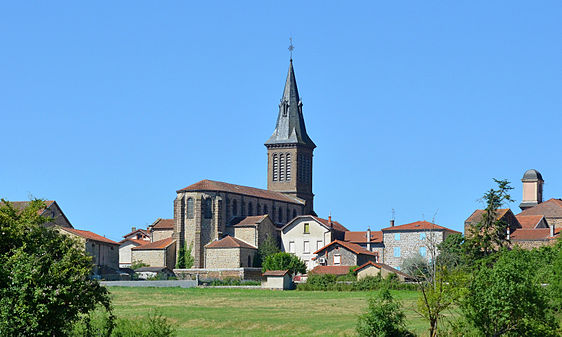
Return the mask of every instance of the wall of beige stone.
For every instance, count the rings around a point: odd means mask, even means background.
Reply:
[[[85,251],[88,255],[92,256],[92,262],[94,265],[94,273],[97,273],[100,266],[104,266],[118,270],[119,266],[119,245],[90,240],[84,238],[73,233],[71,233],[62,229],[58,229],[59,233],[66,235],[78,241],[78,246]]]
[[[372,277],[379,275],[381,272],[381,270],[373,266],[370,265],[357,272],[357,279],[359,280],[369,276]]]
[[[339,254],[341,263],[338,265],[347,266],[354,266],[358,265],[357,259],[356,255],[352,252],[336,244],[335,244],[327,248],[327,253],[328,251],[327,257],[324,250],[323,254],[317,257],[322,257],[326,258],[327,263],[325,263],[329,266],[337,265],[334,262],[334,256]]]
[[[258,247],[258,231],[256,227],[252,227],[248,226],[249,227],[235,227],[234,230],[234,236],[239,239],[253,246]]]
[[[53,220],[45,224],[47,226],[51,226],[55,225],[57,226],[73,228],[71,224],[63,214],[61,209],[58,207],[56,203],[53,203],[47,208],[43,214],[43,215],[48,217],[53,218]]]
[[[132,250],[132,259],[133,263],[136,262],[142,262],[149,265],[151,267],[166,267],[166,257],[165,250],[160,249],[158,250]]]
[[[385,231],[383,234],[383,241],[385,245],[382,262],[396,269],[400,269],[405,259],[420,253],[420,247],[426,247],[426,254],[425,258],[429,261],[431,257],[430,250],[430,246],[437,245],[443,241],[445,236],[444,231],[435,231],[431,232],[427,231],[395,231],[389,232]],[[395,258],[394,254],[394,247],[400,247],[400,256]],[[395,234],[400,233],[400,240],[395,240]],[[420,234],[425,233],[427,239],[421,239]]]
[[[125,267],[125,265],[129,265],[132,263],[131,256],[132,258],[131,249],[136,246],[138,246],[137,245],[129,241],[125,241],[127,242],[122,243],[119,248],[119,264],[121,267]]]
[[[205,248],[206,263],[205,268],[240,268],[240,250],[237,248]]]
[[[152,234],[151,232],[152,238],[152,242],[154,242],[169,238],[173,236],[173,229],[169,229],[171,230],[153,230]]]
[[[201,279],[228,279],[251,280],[262,281],[262,272],[261,268],[255,268],[226,268],[204,269],[175,269],[173,270],[179,280],[184,280],[189,279],[194,280],[198,277]]]
[[[254,261],[258,250],[245,248],[240,248],[240,267],[253,267]]]

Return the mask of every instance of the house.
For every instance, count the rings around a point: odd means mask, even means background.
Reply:
[[[316,255],[315,251],[325,246],[335,240],[343,240],[347,229],[342,225],[336,221],[332,221],[331,215],[326,219],[321,218],[311,215],[302,215],[294,218],[281,228],[281,245],[283,251],[294,254],[305,262],[309,270],[313,269],[318,263],[313,259]]]
[[[151,241],[149,231],[148,231],[144,229],[137,229],[136,227],[132,227],[131,232],[123,236],[125,240],[126,239],[142,240],[150,242]]]
[[[46,208],[39,210],[39,215],[49,218],[51,220],[43,225],[50,227],[55,225],[60,227],[73,228],[72,224],[70,222],[59,206],[56,201],[52,200],[46,200],[44,201]],[[8,203],[10,203],[15,209],[22,210],[30,205],[30,201],[12,201]],[[0,206],[4,203],[0,201]]]
[[[291,279],[291,276],[288,270],[275,270],[271,271],[269,270],[262,274],[266,279],[262,283],[261,287],[265,289],[269,289],[286,290],[294,288],[294,284]]]
[[[377,262],[377,253],[369,251],[356,244],[339,240],[335,240],[313,253],[317,256],[315,259],[317,263],[323,266],[347,266],[349,272],[349,267],[361,265],[369,261]]]
[[[405,259],[418,254],[425,258],[429,261],[432,257],[432,248],[437,246],[440,243],[445,240],[447,236],[454,234],[461,234],[461,233],[433,223],[425,221],[419,221],[398,226],[394,226],[394,221],[391,219],[391,226],[382,229],[384,246],[383,258],[381,262],[394,268],[400,270]]]
[[[353,270],[356,274],[358,280],[362,279],[366,277],[371,277],[379,275],[383,278],[386,278],[389,274],[393,274],[397,275],[398,279],[403,282],[413,280],[412,277],[388,265],[381,263],[377,263],[369,261],[364,264],[358,267]]]
[[[209,269],[218,268],[229,268],[252,267],[257,254],[257,248],[239,239],[229,236],[227,236],[221,239],[213,241],[205,246],[205,259],[206,263],[205,268]]]
[[[131,249],[136,247],[150,243],[151,242],[143,239],[126,238],[119,242],[119,268],[129,268],[132,263],[132,256]]]
[[[332,265],[328,266],[322,265],[317,265],[317,266],[312,269],[312,270],[308,272],[308,275],[320,275],[329,274],[339,276],[341,276],[349,274],[351,266],[344,266],[338,265],[336,266]]]
[[[113,274],[117,273],[119,269],[119,243],[89,231],[82,230],[66,227],[60,227],[56,226],[57,230],[62,234],[66,235],[78,240],[86,253],[92,256],[92,261],[94,265],[93,273],[98,275]]]
[[[150,267],[164,267],[170,269],[170,270],[174,268],[176,264],[176,241],[172,238],[168,238],[148,243],[131,248],[131,259],[132,263],[138,262],[142,262],[146,264]]]
[[[366,231],[346,231],[344,237],[343,241],[350,242],[356,244],[369,251],[376,252],[378,255],[379,259],[383,260],[384,247],[382,231],[371,231],[369,227]]]
[[[269,238],[273,238],[277,244],[279,234],[277,228],[268,214],[264,215],[239,217],[234,218],[227,226],[227,232],[231,233],[232,236],[245,242],[254,247],[258,248]]]
[[[560,235],[562,224],[562,200],[553,198],[543,202],[543,187],[544,181],[541,173],[533,169],[526,171],[521,179],[523,186],[523,195],[521,204],[519,206],[523,211],[516,215],[509,209],[498,209],[495,220],[501,220],[507,225],[505,236],[510,242],[512,246],[516,245],[523,248],[528,249],[536,248],[545,245],[554,244],[556,240]],[[465,222],[465,236],[470,236],[470,226],[480,223],[485,211],[480,209],[474,211]]]
[[[164,239],[171,238],[173,234],[174,230],[174,219],[165,219],[159,218],[155,221],[149,226],[150,234],[150,240],[153,242],[159,241]]]

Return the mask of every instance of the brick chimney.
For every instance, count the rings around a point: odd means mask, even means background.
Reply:
[[[393,227],[394,227],[395,221],[396,220],[392,219],[390,221],[390,226]]]
[[[132,227],[131,232],[137,231],[136,230],[137,228],[136,227]]]

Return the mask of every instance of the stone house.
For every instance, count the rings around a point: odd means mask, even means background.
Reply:
[[[176,241],[172,238],[167,238],[158,241],[152,242],[146,244],[131,248],[131,259],[132,263],[137,262],[142,262],[146,264],[150,267],[164,267],[172,270],[176,264]]]
[[[205,246],[205,256],[206,265],[203,267],[209,269],[230,268],[253,267],[254,262],[257,254],[257,248],[239,239],[229,236],[222,238],[224,239],[213,241]]]
[[[159,241],[167,238],[171,238],[173,236],[174,226],[174,219],[166,219],[158,218],[154,223],[149,226],[150,238],[152,242]]]
[[[132,254],[131,249],[136,247],[150,243],[150,241],[145,240],[141,239],[141,240],[131,238],[127,238],[119,242],[119,268],[129,268],[132,263]]]
[[[94,267],[93,272],[98,275],[109,274],[114,274],[118,272],[119,268],[119,243],[113,241],[109,239],[89,231],[75,229],[68,227],[60,227],[56,226],[57,230],[62,234],[69,236],[79,241],[85,252],[91,256]]]
[[[460,234],[462,233],[425,221],[419,221],[407,224],[397,226],[393,226],[394,222],[391,220],[391,227],[382,228],[384,247],[383,259],[378,261],[400,270],[405,259],[418,254],[430,261],[433,255],[437,255],[437,251],[433,251],[439,243],[445,240],[447,236],[454,234]]]
[[[54,226],[70,228],[74,228],[70,222],[59,206],[56,201],[50,200],[44,200],[46,207],[39,211],[41,216],[47,217],[52,220],[44,224],[48,227]],[[21,210],[27,207],[31,203],[28,201],[13,201],[9,203],[16,209]],[[0,206],[2,203],[0,200]]]
[[[327,219],[323,219],[312,215],[297,216],[280,229],[281,233],[281,247],[283,251],[291,253],[295,255],[305,262],[308,270],[313,269],[318,263],[314,259],[316,255],[315,251],[325,246],[335,240],[343,240],[347,229],[342,225],[336,221],[332,221],[331,216]]]
[[[234,237],[243,241],[254,247],[259,248],[268,238],[272,238],[278,245],[279,232],[268,214],[256,216],[238,217],[233,219],[227,227],[227,232],[232,233]]]
[[[339,240],[335,240],[313,253],[317,255],[315,259],[318,264],[326,266],[356,266],[361,265],[369,261],[375,262],[377,259],[377,253],[365,249],[356,244]]]
[[[149,242],[151,241],[149,232],[147,230],[143,229],[137,229],[136,227],[132,227],[131,232],[123,236],[124,240],[125,239],[143,240]]]
[[[396,274],[399,280],[403,282],[412,280],[412,277],[392,267],[385,264],[369,261],[364,264],[360,266],[353,270],[356,274],[358,280],[362,279],[366,277],[372,277],[380,275],[382,278],[386,278],[390,274]]]
[[[371,231],[369,227],[366,231],[349,231],[345,232],[343,241],[350,242],[356,244],[369,251],[376,252],[378,255],[378,259],[382,262],[384,251],[384,247],[382,231]]]

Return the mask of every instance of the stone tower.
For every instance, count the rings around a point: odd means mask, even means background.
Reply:
[[[531,169],[526,171],[522,179],[523,187],[523,196],[521,204],[518,206],[523,210],[535,206],[542,203],[543,186],[544,182],[541,174],[537,170]]]
[[[305,214],[314,214],[312,186],[312,166],[313,151],[316,146],[307,134],[302,111],[302,102],[299,97],[293,66],[291,58],[282,98],[279,107],[279,111],[275,130],[265,145],[268,151],[268,190],[280,192],[297,197],[306,201]]]

